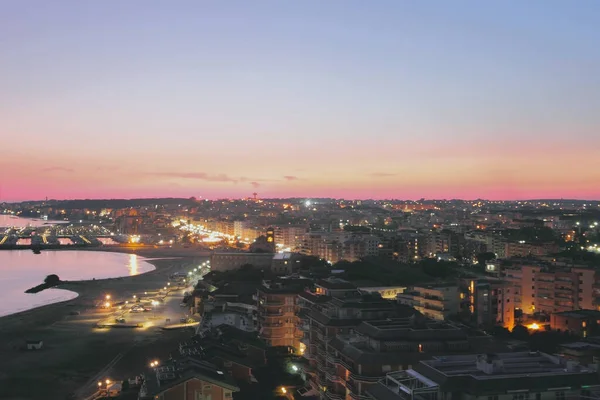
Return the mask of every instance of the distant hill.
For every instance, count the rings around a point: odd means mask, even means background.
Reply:
[[[90,209],[113,208],[139,207],[157,205],[191,205],[196,204],[196,200],[192,198],[143,198],[139,199],[87,199],[65,200],[49,200],[43,203],[49,206],[58,207],[64,209],[82,209],[86,208]],[[20,204],[27,204],[36,205],[42,203],[39,201],[34,202],[24,202]]]

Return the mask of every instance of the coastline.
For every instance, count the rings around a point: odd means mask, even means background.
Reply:
[[[96,307],[97,301],[108,293],[114,298],[130,298],[133,294],[160,289],[171,274],[193,265],[206,258],[205,253],[189,251],[181,252],[177,249],[128,249],[118,248],[111,251],[135,254],[148,258],[163,258],[146,260],[156,268],[138,275],[116,278],[64,282],[54,287],[78,293],[75,298],[0,317],[0,367],[0,398],[31,399],[46,398],[49,393],[55,398],[64,398],[70,394],[84,395],[90,380],[117,355],[131,352],[133,348],[141,347],[140,343],[173,340],[181,332],[165,335],[155,329],[137,331],[133,334],[128,330],[116,329],[100,332],[94,328],[97,321],[105,317],[105,313]],[[44,347],[39,354],[22,350],[25,340],[44,340]],[[119,364],[131,362],[135,366],[122,369],[128,372],[138,364],[124,357]],[[120,366],[115,364],[113,371],[106,373],[117,374]],[[106,249],[88,249],[94,251],[101,251]]]

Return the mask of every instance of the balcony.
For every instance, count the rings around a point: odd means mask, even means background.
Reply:
[[[326,371],[326,379],[331,382],[336,383],[343,383],[343,379],[336,375],[335,370],[332,368],[327,368],[328,370],[330,369],[334,371],[331,373]]]
[[[329,390],[329,387],[328,390],[324,392],[327,399],[334,400],[344,400],[345,398],[345,396],[343,396],[336,394]]]
[[[310,329],[310,325],[307,323],[302,323],[298,324],[298,329],[304,332],[308,333]]]
[[[350,373],[350,378],[355,381],[362,382],[371,383],[375,383],[385,378],[385,375],[371,376],[362,375],[358,374]]]
[[[283,316],[284,314],[282,310],[281,309],[277,310],[264,310],[264,309],[260,311],[260,316],[263,317],[274,317]]]
[[[281,300],[271,299],[261,298],[259,301],[259,303],[263,306],[283,306],[285,303],[285,301]]]
[[[346,363],[346,362],[339,358],[335,358],[333,355],[329,354],[327,354],[326,358],[328,362],[329,362],[333,364],[337,364],[343,367],[349,371],[353,370],[352,369],[349,364]]]

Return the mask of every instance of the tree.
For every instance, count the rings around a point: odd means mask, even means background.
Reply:
[[[50,275],[49,275],[44,279],[44,283],[49,286],[54,286],[59,284],[60,282],[60,277],[59,279],[58,275],[52,274]]]
[[[525,326],[521,325],[517,325],[513,328],[512,332],[512,336],[516,339],[521,340],[528,340],[529,338],[529,332],[527,328]]]
[[[487,261],[490,261],[496,259],[496,257],[495,253],[491,252],[485,252],[477,255],[478,264],[485,265]]]

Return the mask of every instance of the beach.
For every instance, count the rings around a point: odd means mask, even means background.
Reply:
[[[181,340],[190,336],[190,332],[185,330],[165,331],[156,327],[140,329],[95,329],[96,323],[107,318],[108,312],[97,307],[98,300],[110,293],[114,300],[130,298],[135,294],[156,290],[164,286],[170,275],[197,265],[207,255],[191,249],[165,248],[103,249],[107,250],[138,254],[154,265],[155,270],[136,276],[88,281],[68,282],[57,287],[79,293],[77,298],[61,303],[56,303],[0,318],[0,398],[4,400],[57,399],[81,399],[94,392],[98,379],[119,380],[132,377],[143,370],[148,360],[153,358],[166,359]],[[43,341],[42,350],[28,351],[24,349],[27,340]]]

